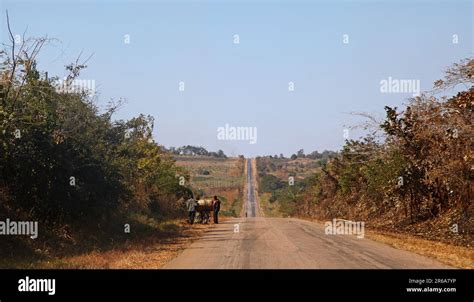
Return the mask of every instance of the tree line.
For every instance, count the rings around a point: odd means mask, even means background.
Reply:
[[[0,95],[0,216],[18,220],[39,221],[43,233],[48,230],[52,233],[67,229],[69,234],[86,226],[97,232],[105,231],[112,224],[117,224],[119,231],[132,213],[145,213],[159,218],[174,217],[181,214],[182,209],[176,201],[190,192],[190,188],[182,185],[182,179],[190,179],[186,171],[176,165],[171,154],[153,140],[154,118],[143,114],[128,120],[114,120],[113,115],[121,107],[121,102],[110,102],[105,110],[99,110],[96,99],[88,92],[71,89],[58,89],[57,84],[59,79],[37,69],[37,55],[48,41],[44,38],[24,40],[21,45],[17,45],[10,30],[10,46],[0,51],[1,74]],[[68,73],[62,88],[70,86],[87,65],[79,60],[65,67]]]
[[[341,151],[324,163],[319,171],[292,186],[272,175],[261,175],[260,188],[265,192],[272,192],[271,201],[278,201],[284,205],[287,213],[304,216],[317,217],[324,219],[342,218],[368,221],[382,216],[394,228],[445,217],[449,225],[455,225],[458,232],[466,238],[472,238],[474,231],[474,216],[472,184],[474,178],[473,149],[473,131],[472,127],[474,94],[473,80],[474,70],[474,59],[464,59],[448,68],[443,79],[436,81],[432,91],[409,99],[405,109],[385,106],[385,119],[379,123],[369,115],[368,134],[358,139],[347,139]],[[269,165],[264,160],[260,160],[262,170]],[[301,149],[295,157],[301,157],[304,153]],[[453,95],[445,95],[453,90],[458,91]],[[447,226],[443,226],[445,232],[449,233]]]
[[[351,218],[368,218],[390,212],[397,213],[395,221],[406,219],[411,223],[434,218],[449,211],[453,211],[451,223],[458,225],[460,231],[472,237],[473,229],[472,182],[474,178],[472,127],[474,94],[474,59],[465,59],[448,68],[444,78],[435,82],[433,91],[411,98],[404,110],[385,106],[386,117],[382,123],[374,126],[373,132],[358,140],[347,140],[339,155],[331,160],[310,180],[310,185],[300,194],[301,202],[296,205],[299,214],[322,216],[328,218],[341,216]],[[453,88],[460,91],[450,97],[443,95]]]
[[[207,156],[219,158],[227,158],[227,156],[223,151],[219,149],[217,152],[211,151],[206,150],[204,147],[200,146],[196,146],[186,145],[187,146],[177,147],[179,148],[174,147],[170,147],[170,148],[166,150],[173,154],[178,155],[199,156]]]

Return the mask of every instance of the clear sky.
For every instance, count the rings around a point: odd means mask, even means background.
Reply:
[[[116,117],[125,119],[143,113],[155,116],[155,141],[166,146],[201,145],[210,150],[223,149],[227,154],[251,156],[282,153],[288,156],[302,148],[307,152],[326,149],[337,150],[344,144],[343,129],[361,121],[348,113],[355,111],[371,112],[382,117],[385,104],[401,106],[412,93],[381,93],[379,81],[390,78],[420,80],[421,91],[431,89],[433,81],[442,77],[444,69],[452,63],[473,55],[473,1],[185,1],[44,1],[0,0],[2,12],[1,41],[7,41],[4,11],[8,9],[14,33],[22,34],[27,27],[29,36],[48,36],[60,40],[50,44],[39,58],[39,68],[52,75],[65,76],[64,65],[74,61],[82,50],[84,58],[94,54],[81,78],[95,81],[99,96],[99,103],[102,107],[111,99],[125,98],[127,102]],[[217,140],[217,129],[226,125],[257,127],[257,142],[226,140]],[[127,33],[131,38],[129,45],[123,42]],[[289,82],[294,82],[294,91],[289,91]],[[184,82],[184,91],[179,91],[180,81]],[[457,35],[459,43],[453,43],[453,35]],[[349,44],[342,43],[347,33]],[[235,35],[239,36],[239,44],[235,44]]]

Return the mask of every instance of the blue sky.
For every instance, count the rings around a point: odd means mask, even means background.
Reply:
[[[306,152],[328,149],[337,150],[344,144],[343,129],[362,120],[347,113],[355,111],[371,112],[382,117],[384,105],[401,106],[411,93],[380,93],[380,81],[388,78],[420,80],[421,91],[431,89],[434,80],[441,78],[446,67],[473,54],[473,1],[172,1],[1,1],[0,5],[2,12],[1,42],[6,41],[6,29],[3,11],[8,8],[14,33],[22,34],[28,26],[28,36],[48,36],[60,40],[50,44],[39,57],[39,68],[52,75],[65,76],[64,65],[74,61],[82,50],[84,59],[94,53],[80,79],[94,79],[99,93],[99,103],[102,107],[111,99],[126,98],[126,102],[116,117],[125,119],[143,113],[155,116],[155,140],[164,146],[201,145],[211,150],[223,149],[228,154],[251,156],[282,153],[289,156],[302,147]],[[256,145],[245,141],[225,141],[217,139],[217,128],[225,125],[257,127],[258,139]],[[295,91],[288,91],[289,81],[295,83]],[[125,34],[130,34],[130,44],[123,43]],[[349,44],[343,44],[343,34],[349,35]],[[179,81],[185,82],[185,91],[179,91]],[[235,34],[239,35],[239,44],[233,44]],[[459,43],[453,44],[453,35],[458,35]]]

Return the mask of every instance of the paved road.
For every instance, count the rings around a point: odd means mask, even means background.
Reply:
[[[255,197],[255,191],[253,177],[253,173],[252,160],[248,159],[247,162],[247,196],[246,213],[246,217],[256,217],[258,212]]]
[[[200,238],[163,268],[229,269],[298,268],[348,268],[449,268],[444,265],[431,259],[406,251],[398,250],[387,245],[351,235],[326,235],[324,225],[294,218],[275,218],[259,217],[258,205],[254,197],[252,178],[252,166],[249,159],[248,164],[248,198],[246,206],[247,217],[229,219],[218,225],[214,225]]]
[[[324,225],[291,218],[277,218],[258,217],[254,218],[237,218],[228,220],[221,224],[214,226],[205,233],[203,237],[195,242],[179,256],[166,265],[165,268],[211,268],[233,269],[248,268],[252,269],[275,268],[376,268],[449,268],[444,265],[431,259],[406,251],[398,250],[387,245],[364,238],[360,239],[352,235],[325,235]],[[239,225],[239,232],[234,232],[235,225]]]

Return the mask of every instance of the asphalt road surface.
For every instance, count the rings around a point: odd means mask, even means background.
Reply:
[[[256,217],[257,215],[257,207],[255,197],[255,193],[254,182],[252,181],[253,177],[252,162],[252,160],[248,159],[247,162],[247,189],[248,187],[247,194],[246,216],[247,217]]]
[[[252,180],[252,167],[249,159],[248,164],[248,197],[246,208],[247,217],[229,219],[220,224],[212,226],[201,238],[194,242],[176,258],[167,264],[164,268],[173,269],[186,269],[190,268],[201,269],[298,269],[339,268],[343,269],[366,268],[380,269],[391,268],[450,268],[434,260],[409,252],[395,249],[385,244],[376,242],[365,238],[358,238],[354,235],[326,235],[324,225],[294,218],[277,218],[259,217],[258,212],[259,207],[254,197],[255,193]]]
[[[277,218],[258,217],[254,218],[235,218],[214,226],[177,257],[165,266],[165,268],[233,269],[296,268],[294,269],[341,268],[448,268],[447,266],[428,258],[409,252],[395,249],[387,245],[364,238],[360,239],[353,235],[326,235],[324,231],[324,225],[292,218]]]

